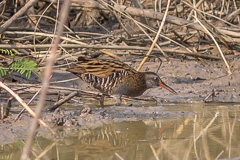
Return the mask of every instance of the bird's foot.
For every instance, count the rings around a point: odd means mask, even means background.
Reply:
[[[100,107],[103,108],[104,108],[104,95],[102,94],[99,100],[100,102]]]
[[[122,100],[121,95],[114,95],[113,97],[115,100],[115,106],[120,106],[122,102]]]

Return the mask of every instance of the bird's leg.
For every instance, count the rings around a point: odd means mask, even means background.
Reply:
[[[114,98],[116,102],[115,101],[115,106],[120,106],[122,101],[122,97],[121,99],[122,95],[114,95],[113,98]]]
[[[101,107],[104,107],[104,94],[102,94],[100,98],[100,103]]]

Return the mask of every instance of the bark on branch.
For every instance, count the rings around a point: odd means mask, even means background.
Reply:
[[[132,16],[137,16],[154,19],[162,21],[164,13],[155,12],[152,10],[148,9],[144,9],[132,7],[128,7],[124,5],[113,5],[114,8],[122,12],[126,12]],[[170,15],[167,15],[166,22],[180,26],[185,26],[190,28],[195,29],[199,31],[205,32],[205,30],[197,23],[192,22],[185,19]],[[106,9],[106,7],[96,1],[88,0],[89,1],[81,0],[74,0],[71,2],[78,4],[78,6],[80,6],[88,8]],[[237,32],[230,32],[227,30],[215,27],[219,30],[218,31],[224,34],[228,35],[232,37],[240,37],[240,34]]]

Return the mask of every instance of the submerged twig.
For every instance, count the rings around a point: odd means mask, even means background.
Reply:
[[[203,101],[206,103],[209,98],[212,97],[212,103],[214,100],[215,94],[215,90],[213,89],[211,93],[207,96],[206,97]]]
[[[150,144],[150,147],[156,160],[160,160],[157,155],[157,153],[152,144]]]
[[[210,126],[211,126],[218,116],[220,112],[218,111],[217,111],[212,119],[204,129],[202,129],[198,136],[194,138],[194,142],[195,142],[203,135],[201,134],[205,134]]]

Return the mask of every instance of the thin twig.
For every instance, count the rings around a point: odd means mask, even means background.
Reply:
[[[218,117],[219,113],[219,112],[218,110],[215,114],[215,115],[205,128],[201,130],[201,131],[198,136],[194,139],[195,143],[202,135],[202,134],[206,133],[206,132],[208,129],[216,119]]]
[[[216,160],[218,160],[220,157],[224,152],[224,150],[222,150],[217,156],[215,159]]]
[[[21,34],[34,35],[34,34],[38,36],[43,36],[56,38],[57,36],[57,35],[45,33],[33,32],[25,32],[11,31],[13,32],[6,31],[5,34]],[[60,39],[68,41],[74,43],[82,45],[89,45],[86,43],[82,42],[69,38],[62,36],[60,36]],[[99,50],[99,51],[108,55],[117,59],[119,59],[121,58],[116,55],[112,53],[102,49]]]
[[[149,55],[151,54],[154,47],[158,40],[162,29],[166,19],[168,12],[168,11],[170,4],[170,0],[168,0],[168,1],[165,13],[164,12],[164,16],[158,31],[156,36],[149,50],[144,58],[137,69],[137,71],[140,71],[141,68],[146,61]]]
[[[29,101],[27,105],[29,105],[38,94],[39,94],[43,87],[41,87],[33,96]],[[18,115],[16,116],[15,121],[16,121],[20,118],[22,114],[25,110],[26,109],[22,109]]]
[[[117,152],[113,153],[121,160],[124,160],[124,158],[122,158]]]
[[[49,111],[54,111],[55,110],[63,104],[65,103],[78,94],[78,93],[79,92],[75,91],[69,94],[69,95],[62,99],[58,101],[52,106],[47,109]]]
[[[0,88],[3,88],[5,90],[15,98],[28,112],[35,118],[36,118],[36,113],[34,113],[30,107],[14,92],[0,81]],[[39,118],[38,119],[39,123],[48,129],[51,133],[55,135],[56,133],[43,121]]]
[[[50,151],[56,144],[56,142],[53,142],[53,143],[47,146],[35,159],[35,160],[39,160],[41,158],[45,155],[46,155],[46,153]]]
[[[35,33],[41,20],[43,14],[44,16],[45,13],[48,9],[53,3],[52,1],[48,6],[43,12],[39,19],[38,20],[36,25],[34,29],[34,32]],[[36,35],[34,34],[33,41],[34,48],[34,52],[36,52],[36,46],[35,48],[36,42]],[[45,59],[48,54],[50,50],[50,46],[49,48],[46,55],[45,56],[41,61],[40,63],[44,61],[42,60],[46,60]],[[57,23],[56,24],[57,20],[55,23],[54,32],[53,34],[55,35],[56,31],[56,27]],[[58,14],[58,9],[57,10],[56,17],[60,16]],[[52,38],[51,45],[52,45],[54,41],[53,40]],[[59,7],[59,2],[58,0],[58,4],[57,8],[60,8]]]
[[[15,14],[2,25],[0,27],[0,34],[4,32],[11,24],[17,20],[17,18],[24,14],[27,10],[35,4],[38,0],[29,0],[25,5],[24,7],[23,7]]]
[[[197,160],[199,160],[199,157],[197,152],[197,148],[195,147],[197,147],[195,139],[196,139],[196,125],[197,119],[197,115],[196,113],[193,123],[193,142],[194,150],[196,157]]]
[[[219,52],[222,57],[222,59],[223,59],[226,66],[229,74],[232,74],[231,71],[230,67],[223,54],[220,47],[219,46],[216,40],[215,39],[205,26],[201,23],[197,17],[197,15],[196,11],[194,9],[194,13],[196,15],[194,17],[199,24],[199,25],[203,27],[204,29],[212,39],[213,40],[215,44],[218,49]],[[193,9],[197,8],[195,6],[195,0],[194,1],[193,5],[194,7],[195,8]]]
[[[7,106],[6,110],[4,114],[4,117],[2,118],[7,118],[10,112],[10,108],[12,107],[12,98],[13,97],[9,98],[7,102]]]
[[[69,11],[69,9],[70,1],[64,1],[63,5],[61,10],[62,10],[60,18],[60,23],[58,26],[57,35],[55,36],[56,38],[54,42],[54,44],[51,51],[51,54],[48,60],[46,65],[46,69],[44,73],[42,85],[43,85],[43,87],[38,104],[36,108],[36,117],[33,121],[31,125],[29,134],[28,134],[26,143],[23,149],[23,152],[21,156],[21,160],[24,160],[29,159],[29,155],[33,140],[36,133],[37,125],[38,125],[37,120],[40,117],[43,106],[44,106],[45,100],[46,97],[49,84],[49,79],[52,73],[52,69],[56,59],[58,47],[58,45],[60,42],[60,35],[62,34],[63,30],[63,25],[65,22],[67,18]]]
[[[150,35],[142,28],[145,27],[145,29],[149,29],[147,26],[133,18],[131,15],[126,12],[125,13],[125,14],[119,10],[118,10],[114,7],[112,7],[112,6],[105,3],[104,2],[104,6],[105,4],[107,5],[121,14],[133,21],[144,34],[152,41],[153,44],[154,40],[150,37]],[[160,48],[160,45],[156,43],[156,46],[160,52],[164,55],[167,60],[169,60],[168,56],[166,55],[164,51]],[[117,5],[113,0],[112,2],[116,5]]]
[[[61,46],[65,48],[84,48],[103,49],[107,49],[126,50],[133,50],[148,51],[149,49],[148,47],[130,46],[121,46],[113,45],[115,46],[103,45],[88,45],[70,44],[62,44],[58,45]],[[191,52],[178,48],[180,47],[173,48],[167,47],[163,47],[161,48],[164,52],[174,54],[172,53],[179,54],[183,54],[191,56],[203,58],[207,59],[211,59],[220,60],[221,58],[216,56],[208,55],[197,53]],[[3,45],[0,44],[0,48],[7,49],[15,48],[18,49],[24,48],[28,49],[32,49],[34,46],[32,45],[13,45],[9,44]],[[51,45],[47,44],[38,44],[37,46],[36,44],[35,47],[42,48],[47,48]],[[153,51],[158,52],[160,51],[157,49],[153,49]]]
[[[151,143],[150,146],[150,147],[153,153],[156,160],[160,160],[159,159],[157,155],[156,151],[152,145]]]

